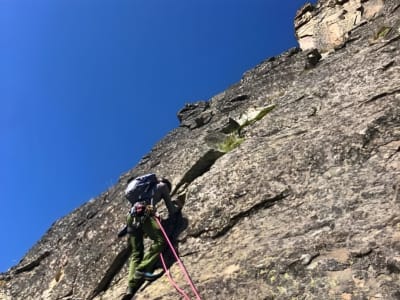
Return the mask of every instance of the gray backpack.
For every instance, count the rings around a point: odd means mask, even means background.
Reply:
[[[155,188],[158,182],[158,180],[155,174],[152,173],[141,176],[135,178],[129,182],[127,187],[125,190],[125,196],[129,202],[133,205],[138,202],[146,202],[149,204],[151,204],[153,196],[154,196]]]

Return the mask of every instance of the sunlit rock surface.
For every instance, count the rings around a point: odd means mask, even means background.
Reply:
[[[315,7],[309,6],[299,10],[295,23],[301,49],[291,49],[277,57],[270,58],[244,74],[240,82],[210,99],[186,105],[179,113],[180,126],[169,133],[128,174],[123,174],[116,185],[56,222],[41,239],[16,266],[0,276],[0,299],[119,299],[125,291],[129,250],[125,239],[118,239],[116,235],[123,225],[128,206],[122,194],[128,177],[153,171],[171,179],[174,185],[174,195],[183,206],[181,218],[166,221],[166,229],[174,228],[173,240],[203,299],[400,299],[400,5],[397,0],[320,1]],[[164,276],[137,292],[137,299],[179,299],[179,295]],[[177,264],[170,261],[172,275],[183,289],[190,290]],[[307,51],[315,48],[321,57],[310,65]]]

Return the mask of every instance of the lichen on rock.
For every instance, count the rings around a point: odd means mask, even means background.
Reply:
[[[178,114],[181,124],[157,143],[138,165],[124,174],[116,185],[53,224],[43,237],[15,267],[0,276],[0,297],[6,299],[117,299],[125,292],[129,249],[125,240],[115,237],[123,224],[128,207],[122,196],[127,178],[152,171],[170,178],[174,186],[173,195],[183,205],[181,218],[174,221],[174,239],[178,251],[204,299],[400,299],[400,71],[400,7],[397,0],[339,1],[321,0],[314,6],[308,5],[299,12],[295,21],[300,46],[266,60],[245,73],[238,83],[210,99],[185,106]],[[175,289],[162,277],[138,292],[137,299],[178,299]],[[240,132],[242,142],[231,151],[220,151],[217,146],[227,135]],[[310,45],[322,55],[311,67],[306,67]],[[171,263],[169,271],[188,289],[176,263]]]

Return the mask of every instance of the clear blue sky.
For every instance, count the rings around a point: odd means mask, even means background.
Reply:
[[[5,271],[20,260],[54,222],[116,183],[119,176],[133,167],[167,132],[178,126],[177,113],[185,103],[208,99],[240,80],[242,74],[265,59],[297,45],[293,25],[295,13],[307,0],[53,0],[0,0],[0,185],[1,197],[0,224],[0,271]]]

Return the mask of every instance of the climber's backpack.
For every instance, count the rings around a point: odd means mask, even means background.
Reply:
[[[141,176],[135,178],[129,182],[127,187],[125,190],[125,196],[129,202],[133,205],[137,202],[141,202],[145,201],[149,203],[153,197],[155,188],[158,182],[158,180],[155,174],[152,173]]]

